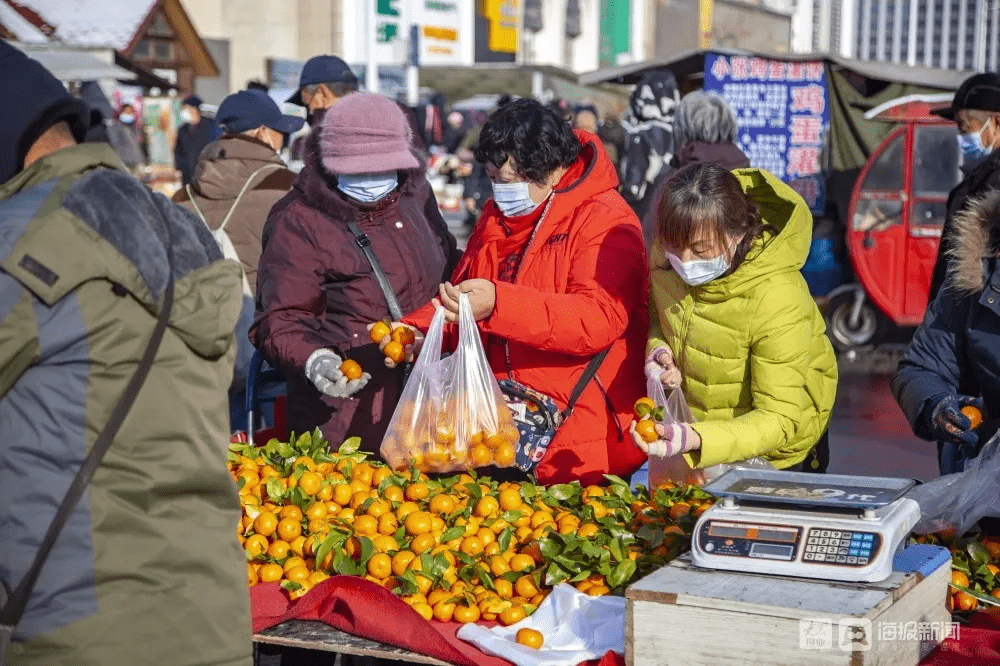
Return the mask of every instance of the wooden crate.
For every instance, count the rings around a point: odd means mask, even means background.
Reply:
[[[952,627],[945,603],[951,568],[947,563],[924,573],[894,573],[885,582],[857,584],[699,569],[692,565],[688,554],[637,582],[627,590],[625,659],[628,666],[743,666],[755,664],[776,666],[914,666],[942,641]]]

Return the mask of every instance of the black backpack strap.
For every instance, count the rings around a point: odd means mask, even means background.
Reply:
[[[31,566],[20,582],[0,609],[0,664],[4,663],[3,658],[15,628],[24,614],[33,588],[49,554],[72,512],[85,491],[105,454],[108,450],[130,410],[151,368],[168,324],[174,298],[174,282],[171,276],[164,292],[164,301],[153,332],[135,373],[131,378],[105,426],[76,474],[52,520]],[[172,255],[168,245],[168,258]]]
[[[563,421],[571,415],[576,404],[588,384],[595,378],[600,367],[603,363],[610,351],[610,347],[596,355],[588,364],[573,390],[568,401],[566,410],[562,412]]]
[[[393,321],[400,321],[403,317],[403,313],[390,283],[377,257],[371,247],[371,239],[358,226],[355,221],[351,220],[346,224],[355,237],[357,244],[366,257],[372,268],[379,286],[387,303],[390,315]]]

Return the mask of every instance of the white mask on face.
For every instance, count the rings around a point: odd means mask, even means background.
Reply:
[[[341,174],[337,175],[339,189],[351,198],[362,203],[372,204],[380,200],[391,192],[398,185],[398,176],[396,171],[389,172],[364,174]]]
[[[180,114],[183,122],[185,123],[194,124],[194,116],[192,112],[186,109],[183,109]]]
[[[536,209],[541,203],[535,203],[530,196],[527,182],[497,183],[491,181],[494,201],[505,217],[513,217],[525,215]]]
[[[119,121],[125,124],[130,124],[134,122],[135,118],[133,114],[124,113],[119,116]]]
[[[712,259],[683,261],[675,255],[669,252],[665,252],[667,258],[674,270],[682,280],[690,286],[697,286],[705,284],[720,277],[728,271],[730,266],[730,261],[725,252]]]

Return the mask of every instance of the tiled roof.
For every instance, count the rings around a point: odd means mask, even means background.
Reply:
[[[86,46],[105,46],[120,50],[126,49],[158,0],[0,0],[0,8],[7,10],[14,4],[33,11],[46,23],[54,27],[53,39],[67,44]],[[1,22],[14,33],[14,29],[1,17]]]
[[[9,34],[15,41],[27,43],[43,43],[49,41],[45,34],[23,17],[9,5],[0,0],[0,29],[5,34]]]

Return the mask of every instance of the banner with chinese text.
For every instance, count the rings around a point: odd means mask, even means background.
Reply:
[[[825,206],[824,182],[820,158],[830,122],[826,73],[822,62],[801,62],[772,60],[756,57],[707,54],[705,58],[704,90],[721,95],[732,107],[736,115],[738,127],[737,145],[750,159],[752,166],[769,170],[801,194],[814,213],[823,214]]]

